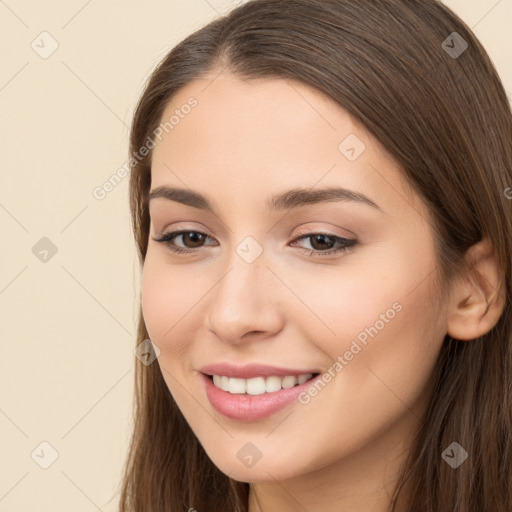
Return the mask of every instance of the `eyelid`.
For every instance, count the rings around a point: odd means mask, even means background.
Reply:
[[[160,229],[156,230],[156,225],[154,231],[156,236],[162,236],[169,233],[179,231],[187,231],[199,232],[212,238],[216,238],[209,234],[208,230],[201,225],[194,226],[194,222],[177,222],[179,223],[166,224]]]
[[[344,232],[334,232],[334,230],[330,229],[323,228],[318,226],[309,226],[304,228],[299,229],[294,235],[294,240],[303,235],[321,234],[325,234],[330,236],[344,238],[351,238],[349,237],[357,238],[356,234],[352,232],[345,229]]]
[[[344,238],[357,237],[354,233],[348,230],[343,230],[345,233],[334,232],[331,230],[317,226],[310,226],[299,229],[294,235],[291,241],[295,241],[303,235],[325,234],[330,236]],[[164,236],[170,233],[181,232],[197,232],[206,236],[212,239],[216,238],[207,232],[209,231],[201,228],[196,228],[187,223],[183,228],[179,223],[176,225],[172,224],[172,229],[163,228],[157,236],[160,237]]]

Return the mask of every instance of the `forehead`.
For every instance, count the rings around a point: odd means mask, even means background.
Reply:
[[[298,154],[310,147],[317,146],[319,141],[325,140],[324,149],[331,147],[343,133],[357,132],[366,139],[370,138],[362,126],[355,126],[355,122],[342,107],[319,91],[299,82],[277,78],[256,79],[246,80],[224,71],[218,75],[213,74],[192,82],[179,91],[168,104],[162,117],[162,123],[174,117],[173,127],[168,127],[170,143],[180,147],[185,138],[190,140],[191,130],[195,135],[192,142],[208,145],[229,145],[232,151],[243,145],[245,150],[250,147],[265,148],[269,143],[276,149],[291,149]],[[192,97],[198,103],[190,112],[177,118],[181,110],[188,111],[187,104]],[[311,143],[303,149],[297,145],[306,136]]]
[[[385,208],[390,199],[390,187],[395,190],[395,200],[412,193],[406,191],[399,166],[374,137],[341,106],[323,93],[300,82],[276,78],[245,80],[226,72],[217,72],[192,82],[179,91],[167,105],[161,119],[164,130],[153,151],[152,164],[152,189],[163,184],[200,189],[207,195],[209,190],[219,190],[219,182],[227,195],[257,193],[264,200],[271,192],[297,187],[340,186],[357,189],[375,198]]]

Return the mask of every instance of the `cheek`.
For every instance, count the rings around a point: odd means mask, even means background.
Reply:
[[[142,287],[141,292],[143,317],[150,338],[162,349],[169,348],[169,343],[174,337],[180,318],[186,313],[187,294],[191,294],[190,287],[184,287],[178,271],[167,264],[149,250],[144,265],[142,275]]]
[[[294,290],[314,314],[306,314],[301,322],[304,330],[312,341],[335,361],[346,354],[347,368],[352,375],[352,384],[357,385],[358,376],[365,380],[369,377],[368,368],[377,370],[399,389],[407,386],[407,378],[421,386],[421,382],[426,380],[434,365],[444,336],[440,319],[436,314],[428,292],[434,278],[435,255],[433,246],[423,243],[424,251],[418,251],[418,245],[410,243],[410,234],[401,239],[396,239],[371,250],[360,252],[357,258],[347,258],[339,268],[329,267],[322,272],[304,272],[296,273]]]
[[[187,407],[186,396],[181,396],[184,369],[182,363],[188,359],[180,357],[187,350],[189,337],[181,334],[188,318],[184,314],[191,308],[186,305],[186,299],[187,287],[183,288],[178,272],[173,269],[149,250],[143,267],[141,292],[143,317],[149,337],[160,350],[160,354],[156,362],[160,367],[165,381],[170,392],[181,407]]]
[[[320,272],[312,266],[304,269],[291,268],[289,275],[283,274],[283,281],[293,283],[293,291],[300,301],[290,299],[290,304],[294,304],[297,312],[295,320],[300,322],[311,340],[323,339],[336,350],[343,347],[346,340],[350,340],[380,319],[380,315],[389,312],[389,316],[394,316],[395,310],[392,306],[406,295],[400,288],[407,289],[406,283],[400,284],[400,280],[405,280],[403,273],[404,269],[399,267],[400,275],[390,275],[390,271],[399,272],[395,266],[390,269],[372,267],[360,260],[355,259],[351,261],[343,262],[337,267],[330,267]]]
[[[357,408],[361,404],[372,409],[376,417],[380,414],[389,420],[407,404],[413,405],[422,393],[434,368],[444,337],[442,326],[429,297],[429,287],[434,276],[431,272],[435,267],[433,252],[426,251],[421,254],[413,254],[409,244],[395,244],[393,253],[390,246],[387,259],[383,256],[372,265],[367,262],[360,272],[352,272],[343,281],[344,289],[336,294],[343,310],[338,309],[339,318],[334,327],[341,342],[329,345],[329,351],[333,359],[346,354],[342,378],[337,382],[344,389],[344,395],[353,399],[346,406]]]
[[[156,342],[161,339],[164,333],[164,319],[167,319],[170,311],[166,304],[167,301],[166,292],[165,274],[159,273],[158,270],[152,262],[152,258],[148,254],[143,267],[141,296],[142,308],[142,312],[147,331],[151,339]],[[160,279],[157,278],[160,274]]]
[[[150,339],[159,347],[161,354],[157,361],[174,375],[190,369],[191,355],[194,351],[195,339],[200,337],[197,334],[204,322],[207,300],[206,293],[214,286],[215,282],[208,274],[203,276],[199,271],[190,269],[187,265],[170,264],[164,252],[148,250],[143,268],[141,292],[143,317]]]

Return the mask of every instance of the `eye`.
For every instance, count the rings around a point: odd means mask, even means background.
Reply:
[[[302,240],[311,239],[310,245],[313,249],[302,248],[302,251],[308,255],[317,256],[326,256],[344,252],[355,246],[358,242],[354,239],[349,239],[342,237],[325,233],[307,233],[293,240],[292,244]],[[175,253],[194,253],[203,246],[205,241],[212,238],[202,232],[190,230],[179,230],[170,232],[153,238],[154,241],[165,244],[169,249]],[[176,244],[174,240],[180,238],[185,247]]]
[[[306,254],[316,256],[332,255],[346,251],[358,243],[356,239],[348,239],[346,238],[324,233],[308,233],[297,238],[292,242],[294,243],[301,240],[310,239],[310,244],[314,249],[303,249]],[[335,247],[337,243],[339,247]]]
[[[194,249],[200,248],[205,239],[211,239],[209,236],[201,232],[189,230],[180,230],[161,235],[157,238],[153,238],[154,241],[167,245],[173,252],[180,253],[187,253],[196,252]],[[182,237],[182,241],[185,245],[184,248],[176,245],[173,240],[178,237]],[[190,247],[186,245],[190,243]]]

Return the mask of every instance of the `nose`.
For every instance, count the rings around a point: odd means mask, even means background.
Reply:
[[[284,316],[280,307],[278,289],[279,281],[267,267],[265,259],[262,255],[255,262],[248,263],[236,254],[230,259],[228,269],[223,275],[218,283],[208,295],[209,299],[205,320],[206,328],[223,342],[237,345],[272,337],[282,329],[284,324]]]

